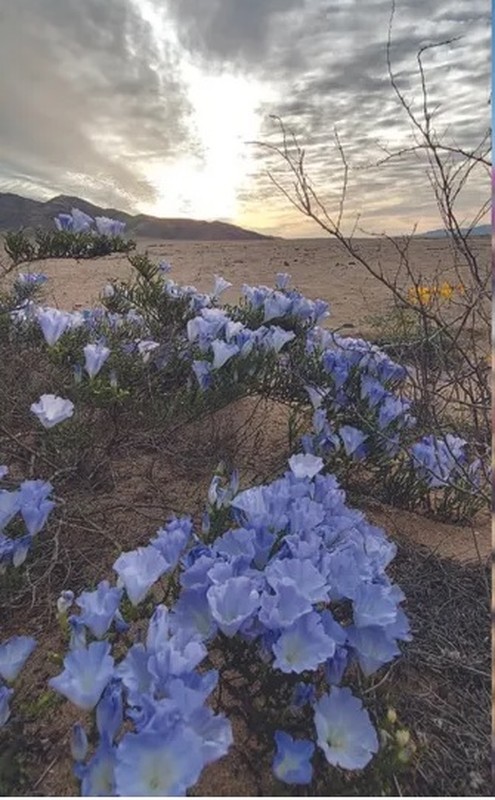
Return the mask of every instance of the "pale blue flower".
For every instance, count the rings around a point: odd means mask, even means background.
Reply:
[[[284,630],[271,648],[275,656],[274,667],[284,672],[294,672],[298,673],[308,670],[314,670],[334,654],[336,645],[334,640],[325,632],[319,615],[315,612],[311,612],[299,618],[289,627]]]
[[[72,728],[70,744],[71,754],[73,759],[78,762],[82,762],[86,757],[88,749],[88,739],[84,728],[78,721]]]
[[[13,549],[12,562],[14,567],[18,567],[23,564],[26,559],[32,544],[32,538],[31,534],[24,535],[26,536],[16,538],[13,542]]]
[[[275,291],[270,294],[264,301],[263,305],[264,309],[264,322],[270,321],[271,319],[284,317],[290,311],[292,304],[292,300],[281,292]]]
[[[123,235],[127,223],[102,216],[100,217],[95,217],[95,223],[98,234],[110,237],[118,237]]]
[[[188,788],[194,785],[198,779],[204,764],[202,753],[201,741],[198,735],[184,727],[177,725],[173,729],[159,733],[152,732],[128,733],[122,739],[117,750],[117,763],[115,771],[117,794],[124,796],[174,796],[185,795]]]
[[[272,349],[278,354],[284,345],[293,340],[297,335],[292,331],[286,331],[278,326],[271,326],[269,335],[268,335],[265,340]]]
[[[291,470],[295,477],[299,479],[308,478],[312,478],[323,469],[324,463],[322,458],[308,454],[298,454],[292,456],[288,462]]]
[[[116,795],[115,786],[115,780],[116,750],[106,738],[103,738],[100,743],[95,753],[86,766],[82,767],[79,773],[82,779],[81,786],[81,796],[96,796],[107,797]],[[126,795],[125,791],[120,794]]]
[[[14,681],[23,667],[26,661],[37,645],[35,638],[25,636],[13,636],[0,644],[0,675],[5,681],[10,682]]]
[[[76,603],[83,612],[80,616],[80,622],[86,625],[96,638],[102,638],[107,632],[117,611],[122,595],[122,589],[111,587],[108,580],[104,580],[99,583],[96,590],[91,592],[85,591],[77,598]]]
[[[308,740],[298,739],[294,739],[288,734],[279,730],[275,732],[275,740],[277,748],[274,758],[272,768],[275,775],[279,780],[289,784],[307,784],[311,782],[312,776],[312,771],[311,758],[314,752],[315,748],[314,744]]]
[[[9,702],[11,697],[13,693],[13,690],[4,685],[0,684],[0,727],[4,726],[8,720],[10,716],[10,711]]]
[[[232,287],[232,283],[226,280],[222,277],[214,274],[214,288],[212,296],[214,299],[218,299],[223,292],[229,288]]]
[[[247,619],[253,615],[260,605],[260,599],[258,591],[254,588],[251,580],[246,577],[234,577],[225,581],[224,585],[215,585],[210,587],[207,592],[207,598],[212,615],[222,631],[227,636],[233,636]]]
[[[291,278],[291,275],[288,273],[276,273],[276,288],[283,291],[287,289]]]
[[[341,681],[348,664],[348,651],[345,647],[337,646],[334,655],[325,663],[325,675],[327,680],[330,685],[338,685]]]
[[[281,582],[287,583],[293,586],[299,593],[305,597],[312,603],[321,602],[328,599],[327,594],[326,579],[312,563],[308,559],[303,560],[295,558],[280,558],[271,562],[265,571],[266,579],[270,586],[277,590]]]
[[[163,260],[161,261],[160,261],[157,268],[162,275],[164,275],[168,273],[172,270],[172,265],[164,260]]]
[[[157,536],[150,543],[156,547],[167,563],[170,569],[175,568],[179,560],[181,554],[190,540],[192,532],[192,521],[190,517],[184,517],[180,519],[174,519],[165,526],[157,531]]]
[[[30,408],[31,412],[37,416],[44,428],[49,429],[73,416],[74,410],[74,405],[71,401],[52,394],[43,394],[39,399],[37,403],[33,403]]]
[[[31,536],[38,534],[45,526],[48,516],[55,506],[55,502],[48,499],[48,495],[53,491],[52,485],[48,482],[40,480],[23,481],[19,488],[20,511],[27,528]]]
[[[86,647],[86,627],[80,620],[79,616],[73,615],[67,618],[70,628],[70,641],[69,646],[71,650],[74,650]]]
[[[309,398],[312,405],[315,410],[319,409],[323,401],[328,394],[330,390],[319,387],[315,387],[308,385],[304,386]]]
[[[96,708],[96,722],[98,731],[101,737],[105,737],[110,741],[114,740],[123,723],[124,717],[124,713],[122,695],[122,685],[120,680],[112,679],[106,687]]]
[[[20,510],[20,493],[17,489],[16,491],[0,490],[0,531],[3,530],[10,521]]]
[[[361,669],[366,676],[370,676],[382,666],[390,661],[396,656],[401,653],[394,639],[389,637],[383,629],[377,626],[358,628],[354,626],[348,626],[347,631],[350,644],[354,651]]]
[[[53,346],[70,326],[71,322],[71,317],[70,313],[53,308],[41,309],[37,310],[36,316],[46,342],[49,346]]]
[[[93,225],[93,218],[88,215],[80,210],[76,208],[72,208],[71,213],[73,222],[72,227],[72,231],[76,233],[83,232],[88,232],[91,228],[92,223]]]
[[[138,643],[131,646],[127,652],[125,658],[121,661],[116,670],[117,675],[122,681],[127,690],[134,695],[144,695],[150,690],[152,678],[148,668],[148,665],[150,656],[145,647],[142,643]]]
[[[89,343],[83,349],[85,360],[85,368],[90,378],[94,378],[101,369],[111,352],[109,348],[101,344]]]
[[[276,590],[274,594],[262,594],[261,607],[259,614],[259,619],[267,629],[278,630],[282,628],[286,628],[293,624],[297,619],[306,614],[312,609],[312,604],[305,595],[300,592],[295,584],[291,581],[278,581],[276,585]]]
[[[217,630],[217,626],[213,619],[206,595],[206,590],[197,588],[183,590],[173,608],[173,614],[171,622],[176,630],[190,631],[192,635],[198,635],[205,641],[213,637]]]
[[[85,710],[90,710],[94,708],[114,673],[114,661],[110,654],[110,645],[104,641],[91,642],[88,647],[81,647],[73,650],[64,658],[64,671],[57,676],[49,680],[49,685],[54,689],[66,697],[77,706]]]
[[[73,228],[73,219],[71,214],[67,213],[61,213],[56,217],[54,219],[55,225],[59,231],[72,232]]]
[[[227,754],[233,742],[232,727],[230,721],[220,714],[214,714],[210,708],[202,706],[196,709],[190,716],[188,720],[188,724],[200,738],[203,761],[205,765],[215,761]]]
[[[232,357],[239,353],[239,348],[237,344],[233,343],[229,343],[216,339],[211,344],[214,355],[212,366],[213,369],[219,369]]]
[[[8,475],[9,471],[9,470],[8,466],[4,465],[0,465],[0,480],[4,478]]]
[[[208,361],[202,360],[196,360],[192,362],[192,368],[199,384],[201,390],[208,389],[212,382],[212,365]]]
[[[363,442],[368,438],[366,434],[354,427],[349,425],[345,425],[339,428],[338,433],[343,443],[345,451],[348,456],[360,455],[363,449]]]
[[[368,714],[359,699],[353,696],[349,688],[334,687],[329,695],[323,695],[315,705],[314,720],[317,733],[317,743],[323,751],[328,762],[333,765],[352,770],[364,768],[379,747],[376,733]]]
[[[298,709],[309,703],[313,703],[316,698],[316,692],[314,684],[310,683],[298,682],[295,686],[292,695],[291,705],[296,709]]]
[[[121,554],[113,566],[126,590],[133,605],[138,605],[144,598],[153,584],[168,570],[169,566],[156,548],[150,545],[146,547],[140,547],[135,550]]]
[[[353,616],[356,627],[365,627],[375,625],[382,627],[395,622],[397,615],[397,601],[390,586],[386,586],[379,584],[361,584],[357,589],[353,599]]]

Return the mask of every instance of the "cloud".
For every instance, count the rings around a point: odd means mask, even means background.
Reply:
[[[189,143],[188,124],[190,109],[178,66],[176,54],[170,49],[158,48],[150,26],[130,0],[15,0],[0,0],[0,71],[4,78],[0,83],[0,172],[3,184],[79,192],[94,200],[130,208],[140,201],[153,202],[154,190],[141,171],[142,159],[159,156],[165,158],[182,150]]]
[[[438,227],[438,218],[423,164],[414,154],[376,169],[372,166],[383,154],[381,146],[400,148],[412,142],[410,124],[396,99],[387,74],[386,44],[391,5],[389,0],[186,0],[0,0],[0,72],[11,77],[0,82],[0,187],[48,194],[57,191],[78,193],[94,201],[130,210],[140,206],[152,209],[157,197],[149,166],[155,164],[168,193],[168,175],[179,175],[181,162],[191,171],[203,161],[198,115],[191,101],[191,64],[205,76],[238,75],[266,89],[271,102],[259,101],[260,139],[276,144],[281,138],[268,115],[277,114],[297,134],[306,151],[306,165],[324,199],[334,207],[338,200],[342,164],[331,137],[336,126],[350,163],[348,214],[361,214],[364,222],[394,232],[409,229],[418,219],[423,227]],[[398,84],[415,110],[420,110],[421,96],[415,53],[427,43],[459,36],[462,40],[424,54],[430,102],[435,107],[438,132],[464,148],[474,147],[489,126],[489,89],[490,13],[485,0],[396,0],[391,55]],[[301,221],[265,175],[268,167],[280,174],[281,164],[265,150],[246,145],[250,173],[239,190],[237,222],[263,228],[287,230],[291,219],[299,232]],[[459,202],[460,214],[474,213],[483,200],[482,179],[477,175]],[[194,210],[194,181],[181,181],[181,207]],[[216,103],[216,116],[229,115],[227,100],[224,109]]]

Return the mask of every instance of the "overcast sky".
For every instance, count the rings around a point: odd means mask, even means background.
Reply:
[[[331,136],[336,125],[350,168],[347,225],[359,214],[364,230],[394,234],[441,226],[424,170],[417,158],[395,161],[379,168],[371,167],[381,155],[380,145],[396,148],[412,143],[409,125],[397,102],[387,76],[386,45],[391,0],[83,0],[0,0],[0,189],[45,200],[56,194],[75,194],[102,205],[150,214],[226,220],[262,231],[288,236],[321,235],[318,229],[300,217],[266,177],[267,168],[280,169],[266,151],[246,143],[255,140],[276,143],[281,139],[269,114],[279,115],[298,134],[312,179],[333,212],[337,204],[340,160]],[[400,86],[416,110],[421,100],[415,57],[420,46],[452,37],[461,39],[427,56],[425,64],[432,105],[439,104],[435,126],[462,147],[474,147],[490,125],[490,5],[488,0],[397,0],[391,56]],[[490,185],[480,172],[462,197],[458,210],[468,218],[484,200]]]

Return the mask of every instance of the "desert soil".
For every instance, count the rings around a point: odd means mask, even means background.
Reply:
[[[328,322],[333,327],[345,326],[350,334],[365,333],[369,328],[365,318],[386,311],[390,304],[389,292],[336,242],[328,239],[289,239],[240,242],[199,242],[138,240],[137,249],[141,252],[147,250],[153,260],[165,260],[172,265],[171,277],[179,283],[193,285],[201,291],[211,290],[215,273],[221,275],[234,285],[223,296],[226,302],[237,300],[243,283],[273,286],[277,272],[289,272],[296,287],[309,297],[323,299],[331,303],[331,317]],[[97,302],[101,291],[107,282],[114,279],[124,280],[130,277],[132,269],[124,256],[116,255],[101,259],[76,262],[65,260],[48,260],[37,265],[51,278],[45,300],[67,310],[86,307]],[[410,263],[415,275],[429,285],[437,280],[458,283],[462,280],[462,270],[457,269],[447,241],[433,239],[412,240],[409,249]],[[395,276],[402,285],[411,285],[403,268],[399,271],[401,241],[391,242],[382,238],[356,240],[357,252],[376,268],[382,268],[389,279]],[[491,254],[489,237],[479,237],[474,246],[481,260],[489,263]]]

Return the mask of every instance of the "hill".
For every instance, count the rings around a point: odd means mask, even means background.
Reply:
[[[227,223],[218,221],[211,222],[181,218],[160,218],[143,214],[131,215],[113,208],[103,208],[77,197],[59,195],[45,202],[29,199],[16,194],[0,192],[0,231],[15,230],[21,228],[34,229],[38,227],[45,229],[54,229],[53,218],[62,212],[68,212],[75,207],[92,216],[105,216],[125,222],[127,226],[126,232],[130,237],[137,238],[195,240],[210,241],[268,239],[274,238]]]
[[[436,229],[419,234],[420,237],[433,238],[441,238],[446,237],[450,235],[448,231],[444,229]],[[471,236],[489,236],[492,232],[491,225],[480,225],[472,229],[470,233]],[[462,228],[461,231],[464,235],[469,230],[466,228]]]

